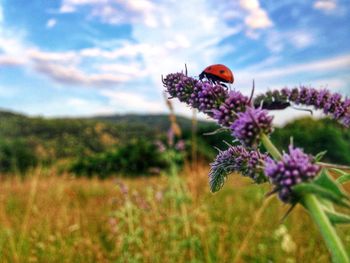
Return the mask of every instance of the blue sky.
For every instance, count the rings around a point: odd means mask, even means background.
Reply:
[[[239,1],[215,0],[208,1],[196,0],[181,1],[167,0],[67,0],[45,1],[0,0],[0,107],[32,115],[55,116],[79,116],[133,112],[144,113],[167,112],[162,96],[161,75],[182,70],[186,62],[191,76],[197,76],[208,64],[223,63],[230,67],[235,74],[235,82],[232,87],[248,94],[254,77],[258,92],[286,86],[292,87],[303,84],[320,88],[324,87],[350,96],[350,0],[274,1],[243,0]],[[186,106],[176,103],[176,111],[189,116],[191,112]],[[283,118],[297,114],[291,110],[276,118]]]

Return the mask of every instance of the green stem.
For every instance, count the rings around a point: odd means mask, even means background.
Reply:
[[[283,157],[282,156],[281,154],[271,141],[266,134],[262,133],[261,136],[261,140],[263,144],[266,149],[271,155],[274,159],[279,160]]]
[[[332,255],[333,263],[349,263],[350,261],[341,241],[338,236],[333,226],[329,220],[325,212],[322,208],[322,206],[318,199],[313,194],[307,194],[302,197],[302,202],[311,215],[311,216],[318,226],[325,241],[328,248]]]
[[[350,170],[350,166],[343,165],[333,164],[322,162],[318,162],[316,163],[324,167],[333,168],[341,169],[346,170]]]

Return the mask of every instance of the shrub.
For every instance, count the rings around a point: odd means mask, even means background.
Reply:
[[[30,167],[34,167],[37,163],[37,159],[34,151],[30,144],[22,140],[16,139],[18,140],[6,140],[8,141],[2,140],[0,142],[0,172],[10,173],[11,172],[15,173],[18,172],[24,174]]]
[[[114,173],[115,174],[132,175],[130,176],[149,174],[151,169],[154,168],[164,169],[169,167],[168,161],[162,153],[158,149],[154,143],[144,139],[134,139],[114,150],[103,153],[100,153],[80,158],[71,165],[70,171],[78,175],[82,175],[91,176],[96,175],[101,178],[105,178]]]

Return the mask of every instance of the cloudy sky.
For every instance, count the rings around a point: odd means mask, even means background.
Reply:
[[[249,95],[253,77],[256,83],[257,92],[287,86],[291,87],[303,84],[319,88],[324,87],[350,95],[350,0],[288,0],[284,1],[232,0],[190,0],[186,1],[166,0],[36,0],[0,0],[0,107],[32,115],[55,116],[79,116],[133,112],[143,113],[167,112],[162,97],[161,75],[182,70],[186,62],[191,76],[197,76],[208,64],[223,63],[230,67],[234,73],[236,81],[232,87]],[[176,104],[176,110],[180,113],[190,115],[191,111],[183,105]],[[288,117],[296,112],[289,110]]]

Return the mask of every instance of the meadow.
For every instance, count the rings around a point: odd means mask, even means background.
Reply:
[[[297,206],[285,220],[281,221],[288,208],[274,197],[266,201],[265,194],[270,189],[268,185],[258,186],[238,175],[231,175],[223,190],[216,194],[210,194],[208,184],[208,163],[203,163],[195,167],[185,166],[178,176],[163,175],[156,177],[120,178],[98,179],[77,178],[67,173],[59,176],[54,169],[36,168],[24,179],[19,176],[2,179],[0,185],[0,254],[1,262],[290,262],[330,262],[330,256],[318,231],[303,207]],[[339,232],[348,251],[350,250],[350,229],[345,227]]]

